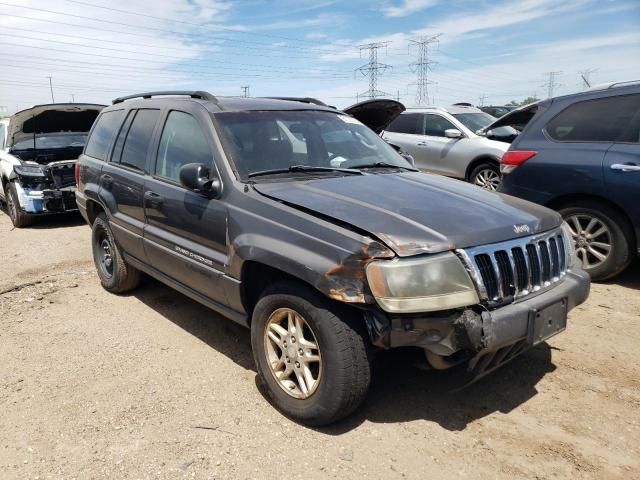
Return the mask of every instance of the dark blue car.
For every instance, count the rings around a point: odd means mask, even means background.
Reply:
[[[580,93],[549,99],[523,107],[508,114],[490,127],[519,124],[527,125],[502,158],[501,169],[504,177],[499,191],[553,208],[560,212],[571,229],[577,254],[594,280],[603,280],[618,274],[630,264],[640,251],[640,81],[615,83]]]

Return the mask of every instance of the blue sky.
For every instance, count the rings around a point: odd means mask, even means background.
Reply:
[[[281,1],[177,0],[1,0],[0,9],[1,45],[5,53],[0,72],[0,103],[8,112],[36,103],[51,102],[48,76],[52,77],[55,101],[108,102],[118,95],[158,89],[205,89],[219,95],[239,95],[243,85],[249,85],[251,95],[314,96],[341,107],[353,104],[368,87],[368,80],[355,70],[368,61],[358,45],[374,42],[389,42],[379,53],[379,62],[392,66],[379,76],[377,88],[409,105],[415,104],[416,76],[409,65],[417,60],[417,49],[408,47],[410,40],[442,33],[437,44],[432,44],[429,98],[440,106],[458,101],[499,104],[533,95],[547,96],[545,72],[560,71],[556,95],[583,89],[578,72],[589,69],[592,84],[640,77],[640,2],[636,0],[580,0],[561,2],[553,0],[491,1],[394,0],[382,1],[285,0]]]

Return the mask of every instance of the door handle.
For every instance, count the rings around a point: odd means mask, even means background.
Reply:
[[[160,195],[152,191],[146,191],[144,194],[145,206],[148,205],[152,208],[159,209],[162,207],[163,201],[163,197]]]
[[[113,177],[107,174],[102,174],[100,178],[101,182],[101,185],[107,190],[111,190],[111,188],[113,184]]]
[[[418,146],[425,146],[429,145],[425,142],[419,142],[415,144]]]
[[[614,164],[610,166],[610,169],[624,173],[635,172],[640,172],[640,166],[639,166],[635,164]]]

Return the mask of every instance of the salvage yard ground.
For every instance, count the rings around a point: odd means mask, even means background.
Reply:
[[[610,283],[593,285],[591,298],[571,313],[568,331],[533,350],[472,387],[450,394],[459,372],[425,372],[410,366],[411,358],[399,351],[377,357],[373,383],[366,404],[351,418],[329,428],[313,430],[291,422],[271,407],[256,387],[248,332],[148,277],[139,290],[124,296],[110,295],[99,286],[90,255],[90,229],[76,217],[49,219],[25,230],[12,229],[8,217],[0,213],[0,479],[179,478],[405,478],[640,478],[640,264]]]

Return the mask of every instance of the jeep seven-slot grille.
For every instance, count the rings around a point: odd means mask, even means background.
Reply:
[[[503,303],[549,287],[565,275],[568,264],[568,256],[561,228],[551,232],[501,243],[461,250],[461,256],[471,271],[483,299],[492,302]]]

